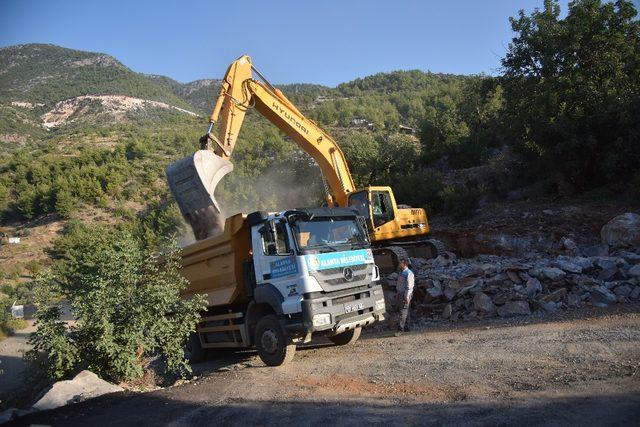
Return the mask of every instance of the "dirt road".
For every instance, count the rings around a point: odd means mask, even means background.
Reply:
[[[442,424],[494,425],[499,424],[540,425],[588,424],[607,425],[638,425],[640,418],[640,306],[620,306],[614,310],[566,312],[542,319],[525,318],[440,326],[414,331],[397,338],[384,331],[371,331],[352,347],[337,347],[321,344],[300,350],[291,364],[278,368],[265,368],[253,352],[223,354],[220,359],[196,367],[199,378],[187,384],[144,394],[120,394],[22,418],[15,425],[43,424],[64,425],[167,425],[172,426],[205,424],[228,425],[281,425]]]
[[[5,401],[18,391],[22,389],[22,384],[24,380],[23,374],[28,365],[23,358],[23,354],[31,348],[27,343],[29,336],[35,329],[33,322],[29,322],[29,327],[18,331],[13,335],[0,342],[0,368],[3,372],[0,377],[0,401]]]

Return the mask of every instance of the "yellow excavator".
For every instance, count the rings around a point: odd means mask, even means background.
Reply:
[[[392,189],[387,186],[370,186],[360,189],[356,189],[345,157],[338,144],[313,121],[303,115],[282,92],[270,84],[253,65],[250,57],[245,55],[240,57],[230,65],[224,77],[218,98],[211,114],[206,134],[200,140],[201,149],[194,154],[170,165],[166,171],[169,184],[183,215],[191,225],[197,240],[218,234],[222,231],[223,220],[220,209],[214,197],[214,190],[220,180],[234,168],[230,161],[247,109],[253,108],[281,130],[316,161],[321,170],[327,191],[326,202],[328,206],[349,207],[355,208],[365,219],[378,266],[385,272],[395,268],[399,258],[410,256],[429,258],[434,257],[444,250],[441,242],[425,237],[430,231],[425,209],[405,207],[397,204]],[[215,124],[219,124],[217,135],[213,132]],[[253,78],[255,73],[260,80]]]

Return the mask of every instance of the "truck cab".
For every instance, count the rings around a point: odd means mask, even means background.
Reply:
[[[280,365],[292,357],[297,344],[309,342],[315,336],[324,335],[337,344],[348,344],[357,341],[362,328],[384,318],[385,304],[382,287],[378,282],[380,275],[372,254],[363,218],[352,208],[308,208],[275,213],[255,212],[243,218],[242,224],[226,238],[220,237],[215,250],[213,241],[209,244],[204,240],[194,245],[201,245],[200,250],[183,256],[185,277],[193,276],[193,284],[207,283],[204,265],[209,269],[212,281],[229,284],[217,289],[214,285],[209,296],[210,306],[197,328],[199,348],[256,346],[260,358],[268,365]],[[241,267],[236,269],[236,285],[232,285],[223,271],[240,263]],[[234,262],[214,264],[233,254]],[[191,259],[200,264],[197,271],[188,267]]]
[[[280,320],[293,342],[310,342],[312,335],[327,335],[335,341],[347,343],[357,340],[362,327],[382,319],[385,308],[383,292],[378,282],[380,276],[371,251],[363,221],[352,209],[313,208],[266,215],[258,213],[248,217],[251,228],[255,282],[253,292],[255,301],[270,301],[273,307],[277,299]]]

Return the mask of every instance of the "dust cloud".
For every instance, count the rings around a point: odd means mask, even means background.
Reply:
[[[219,185],[215,193],[215,198],[222,212],[218,214],[213,206],[202,212],[195,218],[185,218],[183,232],[178,239],[178,243],[183,247],[193,243],[203,238],[212,237],[223,232],[225,219],[238,213],[246,214],[260,210],[270,212],[280,211],[308,206],[320,206],[324,201],[324,190],[320,169],[313,163],[308,162],[303,167],[292,170],[290,165],[280,165],[268,169],[257,177],[242,176],[241,173],[233,172],[226,176]]]

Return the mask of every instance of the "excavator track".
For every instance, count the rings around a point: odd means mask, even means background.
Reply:
[[[435,239],[424,239],[426,240],[403,242],[391,242],[394,244],[387,246],[383,246],[373,249],[373,252],[376,264],[382,273],[387,274],[397,271],[400,259],[421,258],[429,259],[434,258],[446,252],[446,247],[442,241]]]
[[[388,274],[398,269],[399,261],[402,259],[409,259],[409,254],[402,246],[384,246],[384,247],[373,248],[373,253],[376,264],[382,273]]]
[[[436,239],[429,239],[424,241],[430,245],[431,245],[432,253],[432,258],[434,258],[446,252],[446,248],[445,244],[441,241]]]

